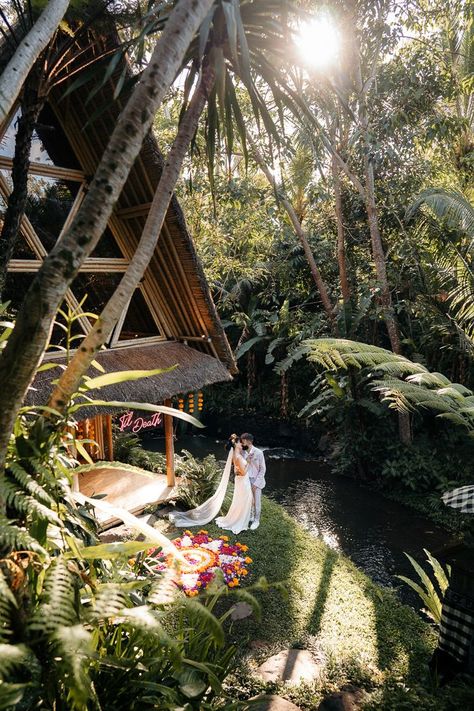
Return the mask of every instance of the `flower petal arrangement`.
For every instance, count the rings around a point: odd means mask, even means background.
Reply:
[[[175,583],[190,597],[198,595],[203,590],[213,581],[216,571],[220,569],[223,574],[226,584],[231,588],[239,586],[243,578],[248,575],[248,566],[252,563],[252,559],[247,555],[248,547],[238,542],[233,544],[229,542],[229,537],[224,535],[214,540],[204,529],[195,534],[188,530],[181,536],[172,541],[180,551],[186,562],[176,567],[176,574]],[[159,549],[153,549],[148,552],[148,563],[152,570],[159,572],[173,568],[175,564],[173,557],[165,554]]]

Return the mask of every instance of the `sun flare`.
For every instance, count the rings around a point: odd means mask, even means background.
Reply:
[[[296,44],[300,55],[303,61],[314,68],[323,69],[332,65],[337,61],[340,47],[340,37],[336,27],[329,17],[320,17],[302,24],[299,29],[296,36]]]

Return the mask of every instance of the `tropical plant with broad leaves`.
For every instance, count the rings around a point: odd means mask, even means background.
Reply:
[[[128,512],[72,491],[72,477],[77,463],[70,454],[74,444],[72,412],[79,413],[82,406],[100,406],[104,403],[87,397],[87,384],[78,400],[63,416],[44,408],[23,408],[10,443],[5,476],[0,482],[0,497],[6,504],[0,516],[0,709],[26,710],[40,705],[78,710],[106,708],[110,701],[110,689],[114,689],[114,708],[121,710],[150,708],[171,709],[186,706],[190,709],[238,708],[242,705],[227,698],[221,684],[231,667],[235,649],[225,645],[223,625],[232,608],[215,616],[216,601],[230,593],[219,578],[201,600],[189,600],[178,592],[172,581],[172,572],[151,576],[138,574],[127,561],[150,548],[160,547],[173,555],[179,565],[180,554],[168,538]],[[142,535],[143,540],[100,545],[93,510],[104,509]],[[91,378],[94,389],[121,379],[144,377],[132,372]],[[257,608],[252,596],[242,590],[239,594]],[[98,465],[88,464],[84,468],[91,472]]]
[[[420,582],[416,582],[405,576],[397,575],[397,577],[408,585],[413,590],[414,590],[425,605],[423,612],[438,626],[441,621],[442,604],[445,593],[449,585],[449,580],[451,572],[451,568],[448,564],[445,570],[439,561],[427,550],[423,549],[429,564],[433,572],[437,587],[419,563],[411,556],[405,553],[407,557],[418,576]]]

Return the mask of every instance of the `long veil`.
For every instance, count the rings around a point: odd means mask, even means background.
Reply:
[[[218,515],[222,506],[227,489],[232,465],[233,452],[232,448],[229,452],[222,477],[214,494],[207,500],[199,506],[186,512],[174,512],[169,514],[169,520],[177,527],[183,527],[202,526],[208,523]]]

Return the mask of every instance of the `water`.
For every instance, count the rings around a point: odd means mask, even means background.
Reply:
[[[324,461],[307,459],[290,450],[268,449],[264,448],[267,464],[267,483],[265,494],[279,503],[306,529],[323,540],[327,545],[348,555],[354,563],[377,583],[386,587],[396,587],[402,600],[419,608],[418,597],[394,576],[402,574],[415,579],[415,573],[406,557],[405,551],[421,562],[425,559],[423,547],[434,553],[448,543],[448,534],[412,509],[391,500],[351,479],[335,475]],[[212,452],[220,460],[225,459],[224,442],[203,436],[181,437],[176,444],[176,452],[185,449],[200,458]],[[146,438],[143,445],[150,449],[163,449],[163,441]]]

